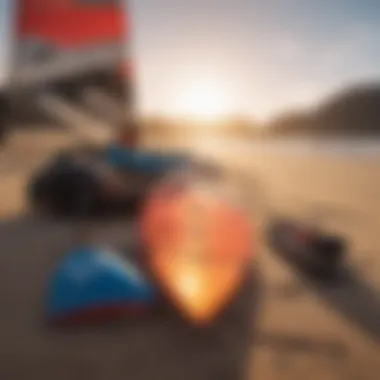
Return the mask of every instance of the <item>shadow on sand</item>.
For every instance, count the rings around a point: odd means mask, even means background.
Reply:
[[[316,276],[309,274],[288,255],[282,254],[277,258],[286,263],[290,269],[296,273],[308,290],[310,290],[318,296],[321,301],[331,309],[338,313],[350,323],[360,330],[376,343],[380,343],[380,295],[377,290],[373,288],[359,272],[347,265],[343,264],[336,280],[325,280],[321,279]],[[280,293],[285,297],[291,297],[291,289],[280,289]],[[298,293],[297,289],[293,289],[293,296],[296,297]]]
[[[365,279],[352,268],[342,268],[342,272],[340,280],[334,284],[328,284],[310,279],[304,279],[309,288],[316,292],[321,299],[331,308],[346,318],[346,320],[360,329],[371,339],[380,344],[380,296],[378,292],[367,283]]]

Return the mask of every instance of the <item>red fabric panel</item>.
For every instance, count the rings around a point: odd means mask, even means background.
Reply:
[[[122,40],[128,37],[129,29],[128,18],[121,6],[117,5],[86,5],[76,4],[74,0],[22,0],[20,5],[16,29],[20,37],[31,36],[41,37],[45,40],[50,42],[63,48],[72,48],[99,43]]]

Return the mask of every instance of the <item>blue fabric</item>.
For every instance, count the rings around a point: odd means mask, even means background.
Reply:
[[[179,155],[165,155],[154,153],[143,152],[125,148],[116,144],[114,144],[108,147],[106,155],[107,155],[107,162],[112,166],[124,170],[131,170],[149,174],[160,174],[172,169],[180,167],[187,164],[187,158]]]
[[[117,304],[123,305],[149,303],[155,299],[155,290],[138,269],[126,260],[123,260],[114,253],[91,247],[84,247],[77,249],[70,253],[63,261],[52,277],[48,292],[47,308],[48,314],[52,318],[70,314],[72,312],[84,310],[88,308],[109,306]]]

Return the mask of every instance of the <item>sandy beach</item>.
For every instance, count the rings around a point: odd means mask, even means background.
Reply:
[[[165,311],[124,326],[78,333],[51,333],[44,328],[42,314],[43,290],[50,270],[71,243],[73,226],[38,221],[27,215],[24,194],[28,176],[57,148],[71,144],[72,140],[62,131],[22,131],[13,135],[0,153],[0,245],[0,301],[2,305],[0,328],[0,379],[142,379],[239,379],[239,371],[249,355],[249,380],[345,379],[376,380],[380,369],[379,357],[380,319],[379,275],[380,269],[378,230],[380,214],[380,157],[294,157],[244,152],[238,149],[213,153],[213,157],[229,170],[232,181],[236,181],[241,187],[247,207],[260,231],[273,210],[320,219],[327,228],[347,236],[350,242],[349,265],[355,269],[355,284],[317,289],[301,279],[274,256],[262,241],[258,254],[260,274],[264,279],[263,294],[258,321],[252,309],[256,286],[242,289],[230,310],[211,331],[195,333],[172,312]],[[116,229],[123,236],[124,226],[105,226],[104,238]],[[253,325],[257,326],[257,333],[252,335]]]

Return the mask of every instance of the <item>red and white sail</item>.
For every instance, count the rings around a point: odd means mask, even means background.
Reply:
[[[129,36],[129,24],[128,15],[122,1],[108,0],[19,0],[14,10],[15,21],[14,28],[14,38],[13,69],[12,82],[14,86],[28,86],[81,76],[102,71],[116,70],[120,72],[122,67],[128,66],[127,57],[127,43]]]

